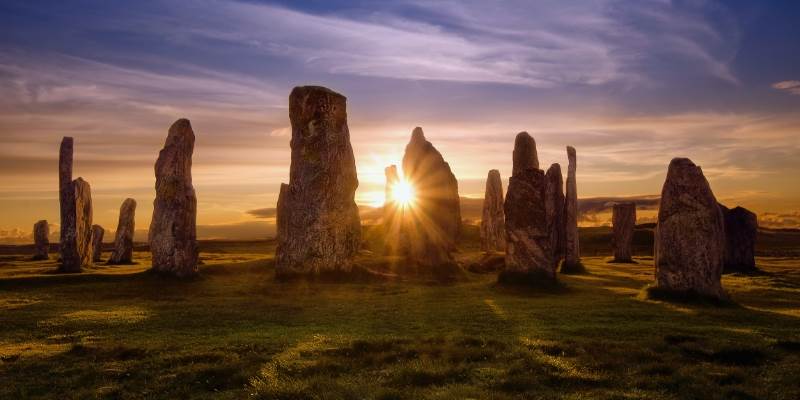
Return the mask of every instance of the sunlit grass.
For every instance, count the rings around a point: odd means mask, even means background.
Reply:
[[[141,263],[70,276],[31,273],[50,264],[16,260],[0,262],[0,394],[0,398],[141,398],[382,399],[651,398],[799,398],[800,390],[795,374],[800,368],[800,278],[797,259],[759,258],[758,263],[767,273],[755,276],[726,275],[722,281],[738,306],[721,308],[643,300],[637,295],[653,278],[652,259],[637,256],[637,264],[609,264],[606,257],[584,257],[588,275],[560,276],[565,291],[553,293],[496,287],[496,275],[466,273],[466,279],[446,286],[418,280],[336,284],[304,282],[279,283],[274,280],[270,243],[229,244],[202,253],[201,278],[190,282],[174,281],[143,272],[149,266],[145,254],[136,254]],[[469,243],[457,256],[462,262],[481,257]],[[4,269],[22,270],[31,267],[25,275],[6,275]]]

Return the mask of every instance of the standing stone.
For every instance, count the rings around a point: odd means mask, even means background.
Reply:
[[[448,164],[440,153],[425,137],[422,129],[417,127],[413,130],[410,142],[407,144],[402,162],[405,179],[414,189],[415,199],[414,207],[403,215],[401,230],[401,252],[405,255],[412,266],[427,268],[453,265],[454,261],[451,253],[455,250],[461,227],[460,201],[458,193],[458,183]]]
[[[758,231],[758,223],[756,214],[742,207],[737,207],[730,209],[721,204],[719,206],[723,213],[726,239],[724,263],[724,273],[740,272],[749,273],[757,271],[755,260],[755,244]]]
[[[565,260],[562,268],[562,272],[579,271],[583,269],[580,259],[578,228],[577,194],[576,173],[576,150],[571,146],[567,146],[568,162],[568,171],[566,187],[565,216],[564,220],[565,224]]]
[[[61,227],[61,264],[59,268],[59,272],[81,272],[82,268],[92,265],[93,252],[92,241],[92,205],[90,185],[80,177],[69,184],[68,192],[73,195],[72,202],[66,199],[68,204],[72,204],[71,209],[71,214],[66,217],[68,224]]]
[[[516,136],[513,154],[513,166],[512,176],[529,168],[539,169],[539,163],[535,140],[526,132],[521,132]]]
[[[104,228],[99,225],[92,225],[92,247],[93,261],[96,262],[102,261],[102,243],[104,235]]]
[[[495,169],[491,169],[488,173],[485,190],[481,223],[480,227],[481,249],[488,253],[492,253],[496,251],[504,252],[506,247],[505,238],[505,220],[503,206],[504,200],[502,183],[499,171]]]
[[[633,236],[636,220],[636,207],[634,202],[626,202],[624,203],[617,203],[613,205],[612,214],[614,262],[619,263],[632,263],[632,246]]]
[[[49,251],[49,223],[45,220],[40,220],[34,224],[33,230],[34,246],[34,251],[33,260],[47,260],[49,257],[48,253]]]
[[[546,213],[547,225],[550,236],[551,248],[554,266],[557,269],[560,262],[564,257],[565,251],[565,224],[564,220],[565,198],[563,184],[563,179],[560,164],[555,163],[550,166],[545,175],[546,181],[546,201],[545,205]]]
[[[75,212],[74,195],[71,191],[72,185],[73,153],[73,137],[63,137],[60,145],[59,158],[59,192],[60,214],[60,233],[59,246],[60,258],[64,259],[65,243],[65,235],[69,232],[73,231],[75,223],[74,218]],[[72,254],[67,255],[74,258]]]
[[[154,201],[154,208],[148,236],[152,258],[152,267],[154,271],[180,277],[197,275],[198,251],[196,236],[196,210],[197,202],[191,174],[192,158],[195,136],[189,120],[180,118],[169,129],[164,147],[160,152],[155,166],[156,186],[156,197]]]
[[[115,235],[114,248],[111,256],[108,262],[110,264],[128,264],[132,263],[133,243],[135,228],[135,212],[137,204],[135,200],[127,197],[121,205],[117,227]]]
[[[403,208],[399,207],[394,198],[394,188],[400,181],[396,165],[391,165],[385,168],[385,199],[383,209],[383,224],[385,237],[385,241],[384,249],[386,254],[393,255],[397,253],[399,244],[400,223],[402,219]]]
[[[687,158],[675,158],[670,163],[661,195],[661,200],[655,234],[655,248],[654,261],[656,272],[656,289],[661,290],[691,293],[721,299],[726,297],[720,281],[723,268],[725,248],[725,236],[723,216],[712,191],[700,168]]]
[[[531,153],[535,154],[535,144],[526,131],[518,134],[515,141],[513,174],[509,181],[509,185],[504,205],[506,237],[507,243],[504,271],[499,276],[500,282],[524,282],[541,279],[554,280],[556,275],[546,210],[547,184],[544,172],[531,163],[529,157],[518,157],[519,154]]]
[[[280,277],[301,274],[323,274],[351,272],[353,259],[359,251],[361,236],[360,218],[354,197],[358,184],[356,167],[347,124],[346,97],[325,87],[305,86],[293,88],[289,98],[289,115],[292,128],[290,179],[287,189],[283,189],[278,210],[281,224],[276,255],[276,272]]]

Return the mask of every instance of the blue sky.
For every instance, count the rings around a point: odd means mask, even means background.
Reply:
[[[256,1],[195,1],[45,1],[0,3],[0,166],[0,230],[25,229],[39,218],[57,219],[54,165],[60,136],[73,135],[76,141],[76,173],[92,183],[97,221],[112,226],[121,200],[132,195],[140,201],[139,227],[148,225],[153,188],[152,166],[170,123],[181,116],[191,119],[198,137],[195,155],[195,179],[200,205],[200,224],[242,223],[252,219],[247,210],[274,206],[280,182],[288,179],[289,141],[287,98],[292,86],[320,83],[348,96],[349,123],[361,181],[359,202],[377,203],[382,192],[383,166],[398,160],[414,126],[420,126],[453,167],[465,196],[481,196],[486,170],[497,168],[507,180],[514,134],[525,129],[536,138],[542,163],[565,162],[564,145],[575,145],[579,159],[580,197],[658,194],[670,158],[686,155],[702,166],[720,200],[753,208],[767,218],[799,219],[800,191],[796,182],[800,144],[800,23],[800,1],[363,1],[260,2]]]

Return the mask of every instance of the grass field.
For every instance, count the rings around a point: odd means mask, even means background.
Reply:
[[[640,290],[653,279],[652,258],[637,257],[638,264],[609,264],[606,257],[584,257],[589,274],[561,276],[563,288],[546,292],[495,286],[496,275],[466,273],[460,281],[445,285],[419,280],[352,283],[275,282],[271,247],[267,242],[216,242],[203,244],[201,278],[186,283],[149,274],[147,253],[137,252],[138,266],[101,267],[80,275],[51,275],[54,262],[31,262],[6,250],[0,258],[0,399],[87,398],[430,399],[594,398],[709,399],[800,399],[800,264],[796,258],[762,257],[757,263],[766,273],[756,276],[725,275],[723,282],[736,304],[725,307],[645,301]],[[471,244],[459,256],[465,263],[479,256]]]

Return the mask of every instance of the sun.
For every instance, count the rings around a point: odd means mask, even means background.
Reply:
[[[403,207],[410,206],[414,201],[414,190],[412,185],[408,182],[404,180],[400,180],[400,181],[394,184],[392,188],[392,195],[394,202]]]

